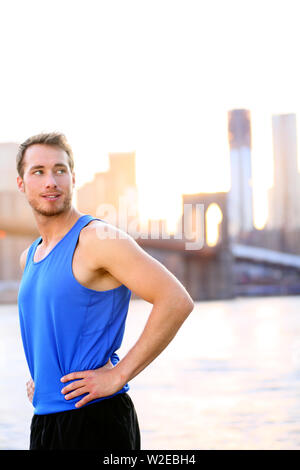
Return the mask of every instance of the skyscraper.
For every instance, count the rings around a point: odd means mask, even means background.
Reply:
[[[19,144],[11,142],[6,143],[0,143],[0,230],[1,234],[0,239],[0,302],[7,302],[16,301],[17,295],[17,283],[20,279],[22,274],[20,269],[19,260],[22,251],[30,245],[37,235],[37,230],[31,207],[29,205],[24,194],[21,194],[18,190],[17,183],[16,156]],[[11,282],[14,287],[9,287]]]
[[[228,196],[228,218],[229,234],[231,238],[236,239],[244,232],[252,231],[253,225],[253,210],[252,187],[251,145],[251,134],[250,111],[242,109],[228,111],[228,128],[230,152],[231,176],[231,187]]]
[[[109,153],[109,169],[105,172],[99,172],[94,175],[93,181],[86,183],[77,190],[77,208],[82,212],[88,213],[97,217],[103,218],[113,224],[118,225],[120,212],[122,211],[122,205],[130,207],[131,205],[135,206],[137,202],[136,169],[135,160],[136,162],[136,156],[135,152],[122,152],[118,153]],[[102,215],[102,209],[105,210],[105,206],[111,206],[112,212],[116,216],[118,220],[110,219],[110,214]],[[131,218],[128,215],[128,220]]]
[[[288,114],[281,114],[272,116],[273,143],[274,169],[273,186],[269,191],[269,215],[267,225],[268,229],[275,230],[280,230],[282,234],[286,234],[300,228],[300,176],[298,171],[297,152],[297,130],[296,115],[292,113]],[[283,239],[281,249],[285,248]]]

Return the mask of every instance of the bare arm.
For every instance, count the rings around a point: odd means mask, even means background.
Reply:
[[[31,377],[30,378],[26,383],[26,389],[28,398],[31,403],[32,403],[33,396],[34,392],[34,383]],[[21,253],[19,263],[20,261],[20,267],[23,272],[26,264],[26,262],[27,256],[29,248],[29,247],[26,249]]]
[[[186,290],[176,277],[161,264],[142,249],[129,235],[122,233],[122,238],[117,237],[122,232],[113,226],[111,230],[116,232],[117,238],[100,239],[94,226],[91,230],[87,231],[83,242],[85,246],[86,256],[92,264],[94,269],[104,268],[133,292],[154,305],[141,335],[135,344],[118,364],[113,369],[107,370],[98,380],[96,371],[94,379],[90,379],[91,375],[90,371],[68,374],[62,381],[66,382],[75,379],[82,378],[87,385],[90,394],[82,399],[78,404],[80,406],[97,397],[110,395],[121,389],[124,385],[138,374],[162,352],[174,337],[182,324],[193,309],[194,303]],[[83,392],[75,389],[80,382],[78,381],[64,387],[63,393],[71,392],[65,398],[73,398]]]
[[[20,267],[23,272],[26,264],[26,262],[27,256],[29,248],[29,247],[26,249],[21,253],[19,263],[20,261]]]

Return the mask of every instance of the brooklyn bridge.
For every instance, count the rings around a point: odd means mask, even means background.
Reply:
[[[282,252],[262,247],[231,241],[228,231],[227,192],[182,195],[183,208],[185,204],[195,207],[198,203],[203,209],[202,227],[203,237],[201,248],[187,250],[188,242],[191,246],[196,240],[197,234],[192,231],[194,238],[187,238],[183,229],[181,239],[173,234],[165,239],[160,232],[159,237],[143,236],[136,238],[136,242],[146,251],[170,270],[183,284],[194,300],[206,300],[229,299],[239,296],[262,295],[284,295],[300,293],[300,255]],[[0,191],[0,302],[16,302],[18,286],[22,275],[19,264],[20,253],[31,244],[39,235],[32,211],[23,195],[14,189],[10,191]],[[215,233],[214,239],[210,240],[210,233]],[[193,219],[191,225],[196,226]],[[209,217],[211,212],[215,217]]]

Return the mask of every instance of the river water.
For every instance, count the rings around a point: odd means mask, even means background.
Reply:
[[[139,419],[143,449],[209,449],[214,450],[245,449],[300,449],[300,297],[241,298],[222,301],[196,302],[194,310],[185,322],[174,339],[158,358],[131,381],[129,394],[134,402]],[[28,449],[29,429],[33,407],[27,399],[25,383],[29,376],[20,338],[17,305],[0,305],[0,371],[1,377],[0,400],[0,449]],[[123,344],[119,352],[120,357],[124,356],[140,335],[150,313],[152,305],[142,300],[131,300]]]

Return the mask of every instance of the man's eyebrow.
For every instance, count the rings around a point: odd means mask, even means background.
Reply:
[[[35,165],[31,167],[30,170],[31,171],[35,169],[46,168],[42,165]],[[53,166],[56,167],[61,167],[68,168],[66,167],[68,166],[63,163],[57,163]]]

